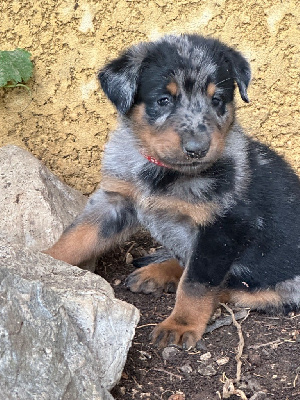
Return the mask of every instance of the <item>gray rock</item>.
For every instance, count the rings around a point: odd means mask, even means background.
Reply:
[[[43,250],[49,248],[60,236],[63,231],[74,219],[84,207],[87,200],[80,192],[73,189],[63,183],[54,175],[38,160],[30,153],[16,146],[8,145],[0,149],[0,222],[0,235],[8,242],[12,244],[19,244],[34,250]],[[94,269],[93,264],[86,269]]]
[[[36,251],[48,248],[58,239],[65,227],[69,225],[86,204],[86,198],[80,193],[70,188],[61,182],[40,162],[29,153],[15,146],[7,146],[0,149],[0,343],[0,400],[109,400],[113,399],[109,391],[120,379],[139,316],[138,310],[133,306],[116,299],[110,285],[100,277],[89,272],[56,260]],[[93,264],[87,267],[93,269]]]
[[[207,365],[200,365],[198,368],[198,373],[203,376],[213,376],[217,374],[217,372],[213,365],[211,364]]]
[[[169,347],[165,347],[162,352],[162,356],[165,361],[168,361],[174,358],[175,357],[180,353],[180,350],[177,348],[173,346],[167,346]]]
[[[186,374],[190,374],[194,371],[193,370],[190,364],[185,364],[182,366],[178,368],[184,373]]]
[[[248,400],[267,400],[270,398],[268,398],[266,393],[262,391],[256,393]]]
[[[138,319],[140,314],[135,307],[116,299],[109,284],[100,277],[89,272],[53,259],[49,256],[16,246],[7,245],[2,239],[0,243],[0,352],[1,356],[0,371],[0,398],[4,400],[101,400],[112,399],[109,391],[120,378]]]

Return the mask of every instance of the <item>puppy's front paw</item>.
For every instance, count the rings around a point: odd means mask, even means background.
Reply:
[[[202,345],[200,340],[205,330],[205,326],[189,323],[183,319],[178,319],[171,316],[156,326],[153,331],[151,335],[151,342],[161,348],[170,345],[175,345],[182,346],[183,349],[188,349]]]
[[[176,260],[172,259],[161,263],[157,263],[146,266],[136,270],[128,276],[125,282],[126,286],[133,292],[140,292],[148,294],[161,290],[168,292],[175,292],[183,270],[180,266]]]
[[[177,290],[175,306],[170,316],[165,320],[155,327],[152,333],[152,342],[160,347],[163,347],[172,344],[178,345],[183,347],[183,349],[188,349],[193,347],[197,348],[203,346],[200,341],[215,307],[217,300],[217,292],[214,290],[208,290],[204,285],[192,283],[185,281],[181,282]]]

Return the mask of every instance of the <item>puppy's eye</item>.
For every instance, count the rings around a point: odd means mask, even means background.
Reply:
[[[221,98],[214,96],[211,101],[213,106],[216,107],[220,106],[220,104],[221,106],[223,102]]]
[[[170,101],[171,100],[167,97],[163,97],[159,99],[158,98],[157,103],[158,105],[164,107],[162,106],[166,106],[169,105]]]

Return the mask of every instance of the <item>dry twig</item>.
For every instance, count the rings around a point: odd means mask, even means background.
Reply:
[[[235,358],[237,362],[236,382],[239,382],[241,378],[241,365],[242,367],[241,357],[243,352],[244,344],[244,339],[242,331],[241,326],[237,321],[234,314],[232,309],[225,304],[221,303],[224,308],[231,314],[233,324],[236,328],[238,332],[239,342],[236,356]],[[249,313],[250,312],[248,312],[247,317]]]
[[[248,348],[250,349],[254,349],[256,350],[260,348],[269,346],[274,349],[276,349],[279,345],[287,343],[295,343],[295,340],[287,339],[276,339],[276,340],[266,343],[254,345],[249,346]]]
[[[295,389],[296,385],[300,371],[300,367],[299,366],[296,370],[296,375],[293,382],[293,386]]]
[[[234,380],[232,379],[227,378],[225,374],[223,374],[223,377],[221,381],[224,384],[223,389],[223,398],[226,399],[233,395],[236,395],[242,398],[242,400],[248,400],[247,397],[243,391],[239,389],[235,389],[234,384]]]
[[[225,374],[223,374],[222,383],[224,384],[223,389],[223,397],[224,399],[228,398],[232,395],[236,395],[242,398],[242,400],[247,400],[247,397],[243,391],[235,388],[233,383],[238,383],[241,378],[241,365],[242,367],[241,357],[243,352],[244,344],[244,339],[242,331],[241,326],[237,321],[234,314],[233,310],[225,304],[221,302],[221,304],[230,314],[232,318],[232,322],[238,331],[239,341],[236,357],[235,358],[237,363],[237,367],[236,378],[235,380],[227,378]],[[248,317],[249,311],[245,317],[244,320]]]
[[[154,323],[151,323],[142,325],[136,327],[136,329],[138,329],[150,326],[155,326],[158,324]]]
[[[175,374],[166,370],[158,368],[152,368],[156,371],[161,372],[168,374],[171,377],[175,377],[180,379],[181,381],[182,377],[183,376]]]

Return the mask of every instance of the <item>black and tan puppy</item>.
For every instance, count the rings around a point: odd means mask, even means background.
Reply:
[[[147,228],[151,234],[166,249],[152,260],[151,264],[138,269],[127,278],[127,285],[132,291],[149,293],[161,288],[178,285],[175,308],[169,317],[155,328],[152,337],[161,347],[171,342],[186,347],[195,346],[202,335],[213,311],[221,300],[252,308],[281,310],[300,307],[300,184],[298,178],[281,158],[265,146],[254,141],[245,135],[235,119],[234,94],[236,83],[243,101],[248,102],[247,89],[250,79],[250,66],[240,53],[215,40],[193,35],[165,36],[156,42],[142,43],[129,49],[102,69],[99,78],[103,90],[119,111],[120,123],[107,144],[103,161],[103,180],[100,188],[90,199],[84,211],[64,233],[59,240],[47,253],[76,266],[96,255],[102,254],[126,239],[141,226]]]

